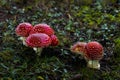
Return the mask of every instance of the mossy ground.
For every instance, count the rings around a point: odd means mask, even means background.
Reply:
[[[3,80],[119,80],[120,78],[120,56],[118,56],[120,51],[120,44],[119,40],[120,34],[120,4],[119,0],[106,0],[106,2],[99,2],[99,0],[97,0],[94,2],[83,0],[83,2],[79,1],[70,0],[44,0],[46,1],[42,0],[41,1],[37,0],[31,0],[27,1],[21,0],[12,0],[14,1],[6,0],[1,0],[0,3],[0,38],[0,79]],[[15,29],[17,25],[22,22],[29,22],[33,25],[40,23],[46,23],[50,25],[55,31],[60,41],[60,42],[59,46],[55,47],[49,47],[44,49],[42,53],[41,57],[37,56],[34,51],[30,48],[23,45],[22,46],[22,42],[18,40],[18,36],[15,33]],[[86,65],[86,61],[79,55],[72,53],[69,49],[75,42],[80,41],[92,41],[95,40],[99,42],[103,45],[104,49],[104,56],[102,60],[100,62],[101,66],[101,70],[96,70],[88,68]]]

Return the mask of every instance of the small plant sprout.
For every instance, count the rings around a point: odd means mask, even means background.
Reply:
[[[30,48],[31,46],[40,57],[42,50],[44,47],[48,47],[51,43],[51,39],[47,34],[41,33],[37,33],[29,35],[26,39],[26,43]]]
[[[22,36],[18,38],[21,40],[22,40],[24,46],[25,44],[27,46],[25,42],[26,37],[30,36],[29,35],[30,30],[31,31],[33,27],[30,23],[24,22],[25,23],[21,23],[16,27],[15,31],[18,36]]]
[[[85,51],[85,47],[87,43],[85,42],[78,42],[76,43],[72,46],[70,50],[75,53],[79,54],[83,56],[86,50]]]
[[[95,41],[94,41],[87,43],[87,44],[85,48],[86,48],[86,51],[84,55],[85,58],[88,63],[88,67],[96,69],[100,69],[100,65],[99,61],[102,59],[103,55],[103,48],[101,44]]]
[[[36,24],[30,32],[30,34],[39,33],[44,33],[50,36],[54,34],[54,31],[49,25],[45,24]]]

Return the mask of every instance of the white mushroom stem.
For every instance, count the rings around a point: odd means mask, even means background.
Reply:
[[[99,60],[88,60],[87,65],[88,67],[96,69],[100,69],[100,65]]]
[[[19,37],[19,41],[20,39],[23,43],[23,45],[27,46],[26,41],[25,43],[26,37]]]
[[[38,48],[34,47],[33,49],[37,54],[38,56],[42,56],[41,55],[43,48]]]

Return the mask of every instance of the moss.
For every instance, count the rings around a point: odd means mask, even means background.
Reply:
[[[120,38],[118,38],[114,40],[115,42],[114,52],[116,53],[117,54],[115,55],[120,57]]]
[[[8,48],[6,48],[6,49],[0,52],[0,57],[1,57],[5,60],[9,60],[13,58],[13,50]]]

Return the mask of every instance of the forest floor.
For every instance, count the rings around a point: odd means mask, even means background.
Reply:
[[[76,3],[66,3],[52,0],[47,3],[41,4],[43,3],[38,3],[26,2],[26,5],[16,0],[16,2],[7,2],[0,6],[0,79],[3,80],[119,80],[120,78],[120,55],[119,51],[120,47],[120,5],[116,3],[116,4],[107,5],[105,6],[97,2],[92,4],[93,5],[79,5]],[[20,22],[28,22],[32,24],[33,25],[40,23],[45,23],[50,25],[55,31],[55,33],[58,37],[60,44],[56,47],[48,47],[43,49],[42,54],[41,56],[37,56],[33,49],[28,47],[24,46],[21,41],[18,40],[18,36],[15,33],[15,29]],[[83,41],[87,42],[92,41],[97,41],[101,43],[103,45],[104,49],[104,55],[101,61],[100,62],[101,67],[100,70],[92,69],[87,67],[86,62],[81,56],[74,53],[70,51],[70,47],[76,42],[78,42],[79,41]],[[119,44],[119,48],[118,45],[116,50],[116,44]]]

